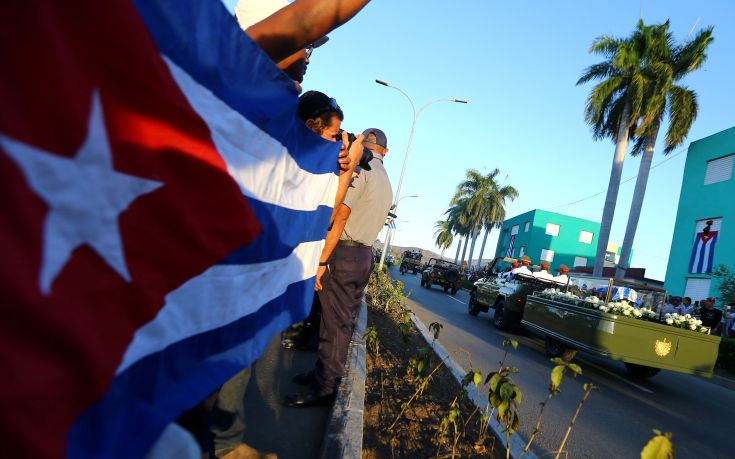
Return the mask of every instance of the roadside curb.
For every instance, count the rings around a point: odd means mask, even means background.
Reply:
[[[347,362],[343,379],[339,386],[338,392],[325,430],[325,434],[319,457],[323,459],[360,459],[362,455],[363,431],[363,416],[365,392],[366,366],[365,344],[363,338],[367,324],[367,304],[362,301],[357,323],[349,346]]]
[[[426,341],[433,349],[439,358],[445,361],[446,366],[460,385],[467,371],[462,368],[450,355],[443,345],[433,339],[433,335],[418,317],[412,311],[410,314],[411,319]],[[513,459],[536,459],[537,456],[531,451],[524,453],[525,442],[519,434],[515,433],[510,436],[510,454]],[[493,417],[491,417],[489,424],[493,432],[505,449],[507,447],[505,435],[499,422]],[[475,391],[465,391],[468,397],[476,406],[481,407],[485,404]]]

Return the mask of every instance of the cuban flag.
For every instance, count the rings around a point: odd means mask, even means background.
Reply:
[[[718,231],[710,231],[713,224],[713,220],[708,220],[706,225],[702,231],[697,233],[690,257],[689,268],[689,273],[707,274],[712,272],[714,253],[718,235]]]
[[[506,253],[506,257],[513,257],[514,249],[515,238],[516,236],[514,233],[510,238],[509,245]]]
[[[259,356],[273,335],[306,316],[312,300],[314,278],[337,186],[337,144],[320,139],[294,118],[298,100],[294,85],[240,29],[220,1],[193,0],[23,1],[5,3],[0,20],[2,73],[0,77],[0,236],[0,291],[3,319],[0,323],[0,406],[0,442],[4,457],[143,458],[169,423]]]

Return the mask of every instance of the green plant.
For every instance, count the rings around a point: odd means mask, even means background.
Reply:
[[[506,444],[510,445],[510,435],[516,431],[519,425],[518,408],[522,400],[522,393],[511,377],[510,374],[519,372],[516,368],[508,367],[503,367],[500,371],[490,373],[484,382],[489,383],[489,402],[496,414],[496,418],[503,427],[506,437]],[[509,458],[510,448],[507,448],[506,454],[506,458]]]
[[[722,264],[718,264],[712,272],[712,276],[719,279],[718,289],[720,293],[720,300],[726,303],[735,302],[735,273],[728,267]]]
[[[478,441],[483,441],[486,434],[487,424],[491,416],[495,414],[498,421],[503,427],[506,437],[506,444],[510,445],[510,435],[516,431],[519,425],[518,407],[522,401],[522,393],[510,375],[519,372],[518,368],[505,366],[510,346],[517,350],[518,341],[511,339],[504,339],[501,344],[504,349],[504,355],[498,371],[489,373],[484,382],[489,385],[488,402],[480,419],[485,425],[484,430],[481,429],[481,436]],[[506,448],[506,458],[510,457],[510,448]],[[492,412],[489,411],[492,405]]]
[[[583,385],[585,392],[583,396],[578,405],[574,415],[566,431],[558,450],[554,459],[558,459],[569,436],[584,403],[586,401],[593,390],[599,390],[598,386],[589,383]]]
[[[540,408],[535,427],[523,451],[528,452],[536,436],[540,430],[543,413],[546,406],[553,396],[560,392],[559,388],[568,370],[574,379],[583,372],[579,365],[571,363],[571,359],[573,358],[573,354],[566,354],[561,358],[554,358],[550,360],[557,364],[552,370],[550,374],[550,382],[546,399],[540,403]]]
[[[461,412],[459,402],[459,395],[451,402],[448,412],[442,419],[440,425],[440,434],[448,436],[450,427],[452,428],[452,439],[451,458],[455,458],[456,454],[456,448],[461,435],[461,431],[460,427],[461,423]]]
[[[675,456],[675,452],[673,444],[671,441],[672,433],[662,433],[661,431],[654,429],[655,436],[645,445],[641,452],[641,459],[673,459]]]
[[[365,332],[363,335],[363,339],[368,350],[372,350],[376,357],[379,356],[379,350],[380,342],[376,328],[371,326],[372,327],[367,327]]]
[[[433,332],[433,339],[436,340],[438,339],[440,332],[444,325],[438,322],[433,322],[428,326],[429,331]]]
[[[405,298],[403,292],[403,283],[399,281],[394,281],[388,273],[376,271],[371,276],[368,284],[366,288],[366,295],[373,307],[392,315],[401,314],[405,312]]]
[[[420,349],[416,357],[409,359],[409,365],[407,371],[408,375],[412,377],[414,382],[415,390],[409,400],[402,404],[401,410],[387,430],[391,431],[415,399],[421,395],[428,385],[434,375],[444,364],[444,360],[440,361],[433,369],[430,373],[426,374],[426,370],[430,367],[433,354],[433,350],[429,348]]]

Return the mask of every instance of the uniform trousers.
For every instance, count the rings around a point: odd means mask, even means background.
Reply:
[[[328,262],[328,268],[321,280],[322,286],[319,296],[322,307],[322,314],[319,333],[319,356],[314,374],[315,378],[311,390],[321,396],[332,394],[336,391],[339,379],[343,376],[350,341],[360,307],[362,296],[369,279],[373,266],[373,257],[370,247],[357,247],[337,245]]]

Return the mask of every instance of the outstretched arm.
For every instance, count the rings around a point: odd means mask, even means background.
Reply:
[[[278,62],[323,37],[349,20],[371,0],[296,0],[288,6],[283,8],[267,18],[249,27],[246,32],[269,56],[274,62]]]

